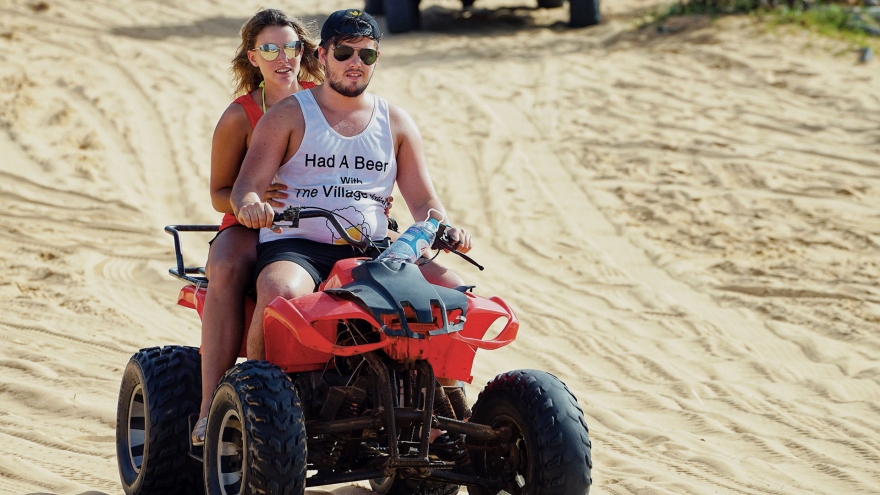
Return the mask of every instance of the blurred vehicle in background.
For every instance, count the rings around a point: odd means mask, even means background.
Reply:
[[[402,33],[420,28],[419,0],[366,0],[364,9],[372,15],[385,15],[387,24],[387,30],[392,33]],[[583,27],[598,24],[601,20],[599,8],[600,0],[568,0],[570,7],[570,15],[569,26],[574,27]],[[558,8],[563,7],[565,0],[537,0],[538,8]],[[462,0],[463,8],[471,7],[475,0]]]

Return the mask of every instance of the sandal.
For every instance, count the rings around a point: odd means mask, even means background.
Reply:
[[[202,417],[204,418],[199,419],[194,428],[191,434],[191,441],[193,446],[203,446],[204,444],[206,435],[207,417]]]

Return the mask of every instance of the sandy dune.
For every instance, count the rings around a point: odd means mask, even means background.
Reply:
[[[519,340],[508,348],[478,355],[470,398],[496,373],[515,368],[541,368],[562,378],[579,398],[592,432],[595,494],[878,493],[880,489],[880,102],[877,62],[861,65],[849,47],[800,34],[770,32],[747,20],[678,19],[663,33],[632,28],[640,12],[655,2],[630,0],[603,3],[608,23],[586,30],[564,30],[565,10],[537,11],[500,0],[481,0],[470,18],[462,18],[455,0],[424,0],[425,32],[386,38],[372,90],[409,110],[422,130],[435,183],[455,222],[473,231],[485,273],[446,258],[484,293],[502,295],[517,311],[522,323]],[[0,494],[120,494],[114,447],[116,399],[123,367],[138,348],[169,344],[199,345],[199,326],[194,313],[174,305],[179,284],[167,275],[173,252],[164,224],[218,222],[207,195],[210,136],[232,92],[227,70],[241,24],[264,3],[248,0],[0,0],[0,302]],[[346,1],[288,0],[273,5],[318,22]],[[186,256],[203,259],[205,239],[191,239]],[[365,493],[353,486],[309,492]],[[394,215],[409,220],[399,197]]]

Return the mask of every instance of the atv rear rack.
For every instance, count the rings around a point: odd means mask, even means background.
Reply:
[[[169,269],[169,273],[176,278],[198,287],[206,287],[209,281],[205,275],[205,268],[201,266],[186,267],[184,261],[179,236],[179,232],[218,232],[220,225],[169,225],[165,227],[165,231],[173,237],[174,241],[176,262],[177,266]],[[199,276],[190,276],[195,274]]]

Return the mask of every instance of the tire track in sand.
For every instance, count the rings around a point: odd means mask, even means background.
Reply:
[[[677,317],[665,319],[666,335],[670,332],[679,337],[691,334],[690,330],[676,328],[684,325],[699,326],[699,322],[725,322],[703,335],[704,348],[718,345],[707,343],[721,339],[744,343],[757,339],[767,340],[767,328],[756,319],[741,311],[719,307],[712,298],[677,279],[662,267],[662,260],[650,258],[648,247],[630,242],[604,215],[595,205],[591,190],[571,168],[576,166],[569,155],[555,151],[553,138],[512,98],[501,95],[476,94],[472,89],[460,91],[469,98],[467,104],[481,109],[492,125],[480,149],[505,151],[501,154],[490,152],[475,163],[477,176],[488,169],[498,171],[493,164],[505,159],[508,169],[515,169],[510,160],[516,160],[534,193],[536,202],[549,197],[555,212],[577,212],[575,223],[585,227],[581,230],[568,228],[573,219],[557,214],[547,219],[545,210],[541,221],[567,231],[584,249],[577,253],[571,246],[551,247],[553,236],[540,236],[544,252],[563,251],[563,258],[584,259],[583,251],[599,250],[603,255],[590,258],[608,260],[623,273],[626,281],[639,281],[634,288],[609,284],[609,288],[624,292],[620,299],[628,301],[628,314],[620,315],[619,308],[586,308],[587,314],[594,311],[612,321],[619,315],[656,329],[656,323],[645,319],[644,314],[658,308]],[[686,395],[689,376],[705,376],[704,363],[686,363],[671,373],[669,364],[644,360],[636,366],[623,361],[616,368],[625,372],[628,382],[654,383],[658,373],[674,390],[661,391],[661,395],[671,397]],[[488,207],[503,213],[494,225],[525,224],[522,230],[530,231],[529,215],[520,210],[484,199]],[[834,428],[819,421],[801,427],[799,419],[787,418],[781,420],[803,433],[835,436]],[[546,276],[560,280],[573,280],[569,267],[578,263],[569,261],[563,270],[535,262]],[[860,484],[844,470],[822,469],[824,473],[853,488]],[[794,456],[798,462],[815,463],[814,450],[799,448]],[[795,356],[799,351],[782,340],[776,344],[782,356]],[[540,360],[552,368],[578,370],[583,367],[554,363],[546,356]],[[720,411],[714,411],[711,416],[726,424],[737,423]],[[577,279],[568,283],[572,293],[579,294]],[[765,379],[779,379],[778,373],[764,372]],[[575,389],[582,389],[575,379],[564,378]],[[589,389],[577,395],[589,404]],[[529,349],[528,335],[521,331],[521,341]],[[702,413],[689,416],[691,424],[702,418]],[[604,287],[601,282],[594,282],[595,292],[601,292]],[[571,322],[583,320],[583,316],[567,315]],[[757,483],[751,489],[772,494]],[[648,305],[632,307],[632,301],[646,301]],[[573,335],[565,343],[578,349]],[[572,307],[579,307],[573,294],[568,299]],[[530,205],[526,187],[526,195],[519,204]],[[604,355],[601,360],[612,362],[620,360]],[[476,181],[481,185],[493,183],[483,178]],[[684,471],[685,476],[696,476],[695,472]],[[747,412],[753,415],[759,410],[747,408]],[[632,371],[643,367],[647,374]],[[713,458],[724,458],[719,452]],[[797,487],[798,480],[789,480]],[[737,351],[739,357],[747,356]],[[504,176],[507,181],[514,177]]]

